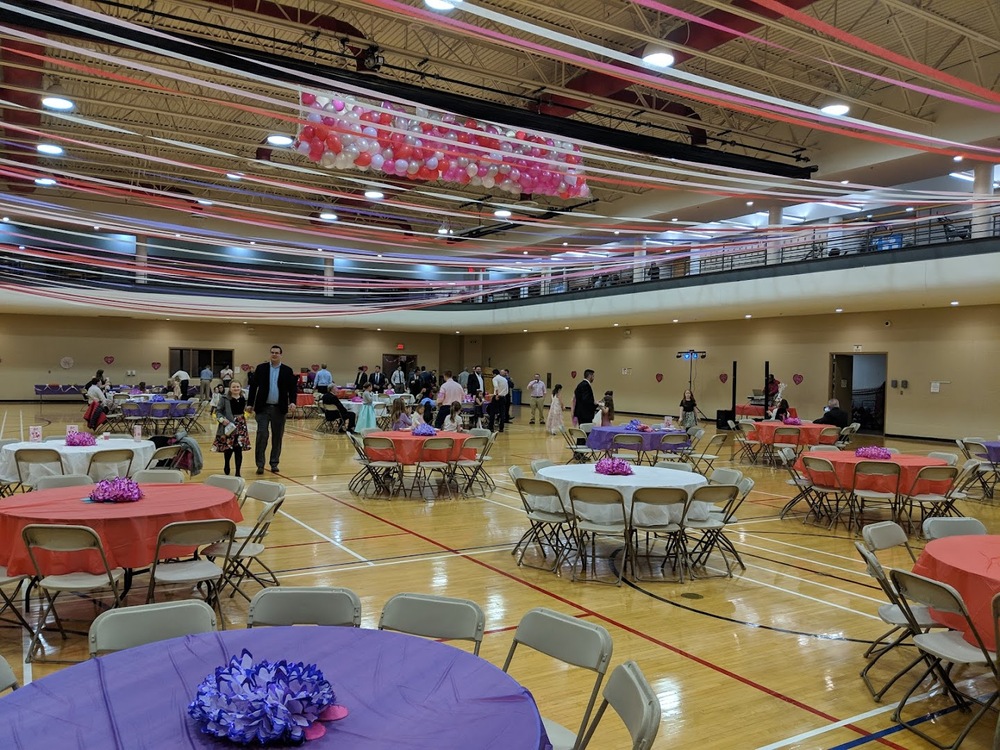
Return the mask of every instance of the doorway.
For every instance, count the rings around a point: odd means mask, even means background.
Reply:
[[[869,434],[885,434],[885,404],[887,361],[887,355],[883,353],[863,354],[839,354],[831,353],[831,368],[830,397],[839,400],[841,408],[851,414],[851,421],[860,423],[860,431]]]

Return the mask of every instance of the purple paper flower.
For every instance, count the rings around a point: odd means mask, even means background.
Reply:
[[[631,464],[623,459],[611,458],[603,458],[596,463],[595,468],[596,472],[606,475],[621,475],[625,476],[634,474]]]
[[[304,741],[306,729],[320,718],[320,714],[336,700],[332,687],[315,664],[261,661],[255,663],[252,654],[244,649],[239,656],[233,656],[227,665],[217,668],[201,682],[194,700],[188,705],[188,712],[200,726],[202,732],[243,745],[282,742],[300,743]]]
[[[783,424],[790,425],[801,425],[802,423],[801,419],[796,417],[787,417],[783,419]]]
[[[65,442],[67,446],[76,447],[84,447],[96,445],[96,438],[91,433],[78,432],[74,433],[71,433],[66,436]]]
[[[117,477],[98,482],[91,491],[90,500],[94,502],[109,503],[136,502],[143,497],[142,490],[136,482],[126,477]]]
[[[437,433],[434,427],[426,423],[422,423],[413,429],[412,434],[418,436],[435,436]]]
[[[160,394],[154,394],[150,399],[150,403],[158,403],[163,402],[166,400],[164,396]]]
[[[855,455],[860,458],[878,460],[890,460],[893,454],[886,448],[875,446],[866,446],[855,449]]]

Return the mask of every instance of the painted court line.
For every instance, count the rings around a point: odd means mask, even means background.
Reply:
[[[317,536],[362,562],[366,562],[366,558],[359,554],[332,538],[324,534],[283,510],[279,510],[279,514],[284,516]]]

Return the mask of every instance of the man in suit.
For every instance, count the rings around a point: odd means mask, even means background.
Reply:
[[[262,363],[255,369],[247,398],[249,411],[254,412],[257,425],[257,433],[255,447],[255,456],[258,476],[263,474],[269,438],[269,432],[273,432],[269,461],[271,472],[278,472],[286,417],[289,406],[295,403],[297,391],[297,378],[292,368],[281,363],[283,351],[280,345],[272,345],[270,352],[270,361]]]
[[[371,375],[369,381],[373,385],[373,390],[377,393],[382,393],[386,390],[388,383],[387,377],[385,375],[381,370],[380,366],[375,366],[374,371]]]
[[[368,382],[369,378],[367,371],[368,370],[367,366],[360,365],[356,374],[354,384],[356,390],[360,392]]]
[[[485,396],[487,392],[481,366],[476,366],[473,371],[469,375],[467,382],[467,391],[469,394],[474,396],[477,392],[481,392]]]
[[[596,409],[596,405],[592,385],[594,379],[595,371],[587,368],[584,372],[583,380],[577,386],[574,393],[574,402],[573,417],[574,423],[578,425],[593,422]]]

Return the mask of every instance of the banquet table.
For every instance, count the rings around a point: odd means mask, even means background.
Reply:
[[[81,386],[73,385],[47,384],[34,384],[34,393],[41,399],[46,396],[71,396],[80,397],[86,392]]]
[[[831,435],[820,440],[820,433],[831,425],[808,422],[797,425],[789,425],[779,421],[764,421],[756,423],[755,429],[747,436],[751,439],[757,440],[765,444],[773,444],[775,429],[782,427],[796,427],[799,431],[797,444],[802,445],[833,444],[838,440],[838,435]],[[786,442],[793,442],[789,437]]]
[[[615,435],[621,434],[641,436],[643,441],[642,451],[655,452],[659,447],[664,434],[687,434],[683,429],[660,429],[648,432],[644,432],[633,430],[628,430],[623,426],[596,426],[591,429],[587,439],[587,446],[596,451],[606,451],[610,450]]]
[[[316,403],[316,396],[323,394],[311,393],[297,393],[296,398],[296,407],[303,407],[314,406]]]
[[[101,451],[124,449],[132,449],[134,453],[131,470],[136,471],[145,468],[156,449],[155,443],[147,440],[109,439],[98,438],[94,446],[67,446],[64,439],[57,441],[33,442],[25,441],[8,444],[0,448],[0,478],[17,481],[18,472],[15,460],[15,452],[20,449],[54,449],[60,454],[64,474],[87,474],[92,455]],[[52,475],[56,473],[51,468],[44,465],[33,465],[30,470],[28,481],[44,475]]]
[[[150,565],[155,555],[158,533],[171,522],[223,518],[240,521],[242,517],[235,495],[228,490],[198,483],[172,484],[144,484],[140,486],[145,496],[137,502],[119,503],[93,503],[86,499],[90,487],[82,486],[36,491],[5,498],[0,505],[0,565],[6,566],[11,575],[35,573],[20,535],[25,526],[31,524],[67,524],[88,526],[97,532],[103,543],[110,567],[139,568]],[[98,573],[103,571],[99,556],[92,552],[52,554],[37,550],[36,556],[45,574],[60,574],[81,570]]]
[[[920,469],[927,466],[944,466],[948,464],[943,460],[920,455],[896,454],[884,462],[897,464],[901,467],[899,486],[899,493],[904,494],[944,492],[949,484],[945,482],[931,482],[923,480],[914,487],[916,477]],[[859,487],[854,488],[854,473],[856,465],[860,462],[868,459],[856,456],[853,452],[839,451],[822,452],[818,457],[828,460],[833,464],[839,484],[846,490],[861,489],[882,492],[892,492],[893,478],[889,476],[866,476]],[[818,471],[813,478],[814,483],[830,486],[832,479],[827,473]],[[806,472],[800,456],[795,466],[799,471]]]
[[[975,626],[988,649],[995,650],[996,646],[991,605],[993,596],[1000,592],[1000,536],[992,535],[975,536],[955,536],[938,539],[928,542],[913,568],[914,573],[951,585],[961,594]],[[963,617],[932,611],[932,618],[942,624],[962,632],[969,643],[977,645]]]
[[[577,464],[575,465],[549,466],[538,471],[536,476],[550,481],[558,488],[565,508],[570,509],[570,488],[576,486],[612,488],[618,489],[623,495],[627,512],[631,513],[632,497],[635,491],[641,488],[681,488],[690,492],[708,483],[703,475],[691,472],[644,466],[632,466],[633,474],[624,476],[599,474],[595,468],[595,464]],[[640,514],[636,521],[650,524],[680,521],[683,508],[678,505],[670,508],[670,517],[666,518],[656,514]],[[695,502],[689,512],[689,518],[705,520],[712,504]],[[611,520],[611,516],[603,517],[594,514],[586,516],[591,520],[599,522]],[[554,505],[543,509],[555,512],[562,510]]]
[[[463,449],[464,442],[472,435],[468,433],[449,432],[440,430],[433,436],[426,436],[414,435],[410,432],[404,431],[379,431],[368,433],[367,437],[384,437],[392,440],[395,451],[395,458],[398,463],[405,465],[411,465],[416,464],[419,458],[423,442],[430,437],[450,437],[454,439],[454,447],[450,455],[433,456],[433,460],[442,460],[453,461],[461,459],[475,459],[476,453],[474,449]],[[368,457],[374,460],[393,460],[388,450],[367,450]]]
[[[749,404],[737,404],[736,409],[736,414],[737,418],[743,417],[748,418],[763,418],[765,415],[763,406],[757,406]],[[799,417],[795,408],[789,408],[789,416],[795,418]]]
[[[0,746],[11,750],[109,748],[157,748],[183,750],[236,747],[201,732],[186,711],[202,679],[246,648],[256,660],[315,663],[332,686],[336,704],[348,709],[346,718],[320,724],[325,733],[303,745],[311,750],[401,750],[408,747],[441,750],[551,750],[537,707],[529,692],[496,666],[457,647],[395,632],[343,627],[271,627],[211,632],[149,644],[85,661],[36,681],[0,699]]]
[[[186,400],[172,399],[167,399],[157,402],[149,399],[137,398],[129,398],[125,402],[135,403],[138,408],[137,416],[149,417],[154,403],[165,403],[171,406],[171,414],[175,414],[177,405],[182,404],[186,405],[190,403]]]

